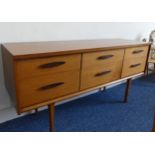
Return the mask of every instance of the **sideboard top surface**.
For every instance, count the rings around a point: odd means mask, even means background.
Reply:
[[[62,41],[57,41],[29,42],[25,42],[9,43],[5,43],[1,45],[5,48],[6,48],[15,59],[33,58],[35,57],[50,56],[77,53],[89,52],[97,50],[107,50],[115,48],[133,47],[136,46],[150,45],[150,43],[139,42],[131,40],[121,39],[100,39],[96,40],[82,40]]]

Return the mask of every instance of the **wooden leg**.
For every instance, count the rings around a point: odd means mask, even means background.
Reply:
[[[54,113],[55,109],[54,104],[50,104],[52,105],[48,105],[49,115],[49,124],[50,128],[49,128],[51,132],[54,132]]]
[[[124,100],[124,102],[128,102],[128,98],[129,90],[131,86],[131,80],[133,79],[128,79],[127,82],[125,93]]]
[[[152,132],[155,132],[155,115],[154,113],[154,118],[153,125]]]
[[[100,91],[106,91],[106,87],[102,87],[104,88],[100,88]]]
[[[148,75],[149,69],[149,63],[147,63],[146,70],[145,71],[145,75]]]
[[[35,112],[36,113],[38,113],[38,109],[36,107]]]
[[[148,62],[147,69],[147,76],[149,73],[149,64]]]

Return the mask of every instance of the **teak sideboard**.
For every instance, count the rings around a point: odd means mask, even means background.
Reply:
[[[104,40],[100,40],[90,40],[68,41],[35,42],[15,43],[6,43],[2,45],[2,54],[4,70],[5,82],[6,87],[11,98],[16,107],[18,114],[28,111],[36,109],[43,106],[48,106],[49,110],[50,126],[50,131],[54,131],[54,104],[59,101],[67,99],[87,92],[105,87],[105,86],[126,80],[127,84],[124,99],[125,103],[128,97],[129,87],[131,83],[131,78],[144,74],[149,53],[150,43],[145,43],[120,39],[108,39]]]

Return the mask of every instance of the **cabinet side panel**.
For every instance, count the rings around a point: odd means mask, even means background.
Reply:
[[[17,108],[16,103],[16,90],[15,77],[14,66],[14,62],[13,57],[6,48],[2,45],[2,53],[3,69],[4,73],[5,85],[8,92],[10,96],[12,103],[14,103]]]

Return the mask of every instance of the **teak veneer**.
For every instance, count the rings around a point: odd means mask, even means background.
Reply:
[[[102,88],[108,85],[127,80],[127,85],[124,98],[124,102],[127,102],[129,90],[131,83],[131,78],[144,74],[146,67],[149,53],[150,43],[145,43],[120,39],[108,39],[104,40],[90,40],[68,41],[35,42],[25,43],[6,43],[2,45],[2,53],[4,70],[5,82],[7,89],[13,102],[15,103],[18,114],[31,110],[35,110],[40,107],[44,106],[48,106],[49,110],[50,124],[50,130],[54,132],[54,104],[59,101],[85,93],[93,90]]]

